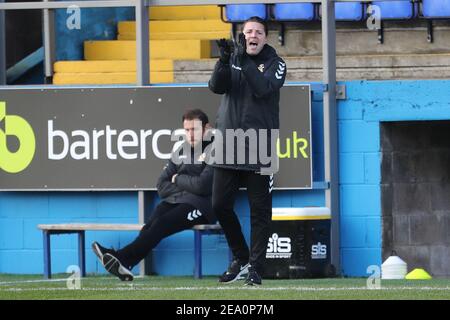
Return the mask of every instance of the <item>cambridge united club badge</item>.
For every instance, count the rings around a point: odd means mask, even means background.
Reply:
[[[260,64],[258,67],[258,68],[260,72],[264,72],[264,64]]]

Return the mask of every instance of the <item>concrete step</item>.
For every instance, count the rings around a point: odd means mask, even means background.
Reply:
[[[411,67],[433,67],[450,66],[450,54],[378,54],[372,54],[370,55],[355,55],[337,56],[336,63],[337,68],[388,68]],[[289,67],[293,69],[297,69],[301,68],[305,69],[322,68],[322,56],[306,56],[304,57],[288,57]]]
[[[231,35],[231,25],[216,19],[214,20],[210,19],[208,20],[190,20],[168,21],[152,21],[149,23],[150,33],[150,40],[156,40],[189,39],[212,39],[229,38]],[[136,35],[135,22],[133,21],[123,21],[118,23],[118,40],[134,40]]]
[[[450,53],[450,26],[441,25],[434,28],[434,39],[433,43],[427,42],[427,32],[426,27],[419,26],[411,28],[389,27],[389,23],[385,23],[384,36],[384,44],[379,44],[377,40],[377,32],[364,28],[355,28],[337,29],[336,34],[336,46],[337,54],[341,56],[350,55],[362,55],[383,54],[387,55],[404,54],[419,54]],[[268,43],[273,45],[279,54],[283,56],[318,56],[322,54],[322,35],[320,29],[288,29],[285,34],[285,46],[278,45],[278,32],[275,30],[270,30]],[[450,23],[450,20],[442,22]]]
[[[55,74],[53,80],[54,84],[59,85],[88,85],[105,84],[136,84],[136,62],[132,60],[116,60],[114,61],[59,61],[54,64]],[[173,82],[174,78],[173,71],[173,60],[150,60],[150,66],[151,70],[150,75],[150,81],[153,83],[168,83]]]
[[[224,23],[219,19],[209,19],[207,20],[188,20],[166,21],[150,21],[149,24],[150,32],[160,33],[161,32],[185,32],[226,31],[231,32],[231,24]],[[127,32],[131,32],[135,33],[135,21],[122,21],[118,23],[118,33]]]
[[[111,73],[132,72],[136,72],[136,60],[100,60],[98,61],[59,61],[54,64],[54,71],[57,73]],[[173,72],[173,60],[150,60],[150,68],[153,72],[160,71]]]
[[[446,79],[450,78],[450,54],[405,54],[403,55],[397,54],[395,55],[354,55],[338,56],[336,61],[337,67],[337,79],[341,81],[344,80],[380,80],[403,79]],[[322,56],[303,56],[301,57],[283,57],[286,61],[288,70],[287,75],[287,81],[322,81]],[[198,61],[174,61],[174,82],[178,83],[201,82],[208,82],[217,59],[209,59]]]
[[[450,79],[450,54],[408,54],[398,55],[350,55],[337,57],[337,80],[380,80],[403,79]],[[55,64],[55,84],[94,84],[135,83],[135,61],[82,61],[80,62],[59,62]],[[152,83],[165,82],[187,83],[198,82],[208,82],[217,59],[205,59],[203,60],[190,60],[164,61],[152,61],[151,65],[152,69],[151,78]],[[301,57],[284,57],[288,68],[287,81],[322,81],[322,56],[303,56]],[[81,74],[71,75],[78,70],[83,70]],[[86,63],[87,67],[83,67],[81,63]]]
[[[211,55],[211,46],[210,41],[206,40],[150,40],[150,55],[151,59],[200,59],[209,58]],[[127,40],[108,40],[106,41],[86,41],[84,44],[84,56],[86,60],[136,60],[136,42]]]
[[[213,5],[207,5],[203,6],[177,6],[157,7],[153,7],[149,8],[149,12],[150,20],[175,20],[208,19],[220,19],[220,7]]]
[[[111,72],[107,73],[55,73],[53,80],[53,84],[58,85],[92,85],[115,84],[136,84],[137,81],[136,72]],[[173,72],[159,71],[161,72],[150,72],[150,83],[170,83],[174,81]]]
[[[217,31],[209,32],[172,32],[150,33],[150,40],[179,40],[183,39],[198,40],[214,40],[224,38],[230,38],[230,31]],[[121,33],[117,35],[117,40],[136,40],[136,34],[132,32],[127,32],[125,33]]]

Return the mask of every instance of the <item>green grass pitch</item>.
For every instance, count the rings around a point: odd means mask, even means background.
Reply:
[[[39,275],[2,275],[0,277],[0,299],[116,299],[120,300],[131,299],[147,299],[170,300],[184,299],[221,300],[238,300],[242,299],[257,300],[274,300],[278,299],[289,300],[332,299],[362,299],[366,300],[381,299],[441,299],[450,300],[450,279],[414,280],[381,280],[381,287],[377,289],[367,289],[367,279],[357,278],[270,280],[263,280],[263,285],[256,287],[246,287],[241,280],[227,285],[219,284],[216,277],[206,277],[197,281],[191,277],[172,277],[152,276],[138,277],[132,282],[123,282],[111,276],[89,276],[80,280],[80,289],[68,289],[68,287],[76,287],[76,283],[67,279],[69,275],[60,274],[55,276],[53,280],[45,280]]]

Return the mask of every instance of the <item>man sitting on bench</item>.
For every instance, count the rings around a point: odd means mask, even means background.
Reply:
[[[211,224],[217,222],[212,210],[211,200],[213,171],[211,167],[205,163],[205,149],[209,142],[202,140],[210,127],[207,115],[199,109],[187,110],[182,118],[184,128],[186,135],[186,142],[172,154],[172,158],[165,167],[157,183],[157,192],[161,199],[160,203],[153,212],[149,220],[141,230],[137,238],[130,244],[119,250],[106,249],[97,242],[93,242],[92,246],[93,250],[106,270],[123,281],[133,281],[133,275],[130,270],[136,265],[164,238],[181,231],[189,229],[198,224]]]

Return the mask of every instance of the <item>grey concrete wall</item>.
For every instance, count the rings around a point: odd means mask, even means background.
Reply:
[[[417,21],[385,22],[385,43],[379,44],[377,40],[377,32],[366,28],[364,22],[358,23],[338,23],[336,35],[337,51],[337,79],[341,81],[348,80],[418,79],[450,79],[450,21],[436,21],[434,31],[434,43],[428,43],[426,25],[424,20]],[[287,26],[284,46],[278,45],[278,37],[277,24],[272,24],[272,29],[269,33],[269,42],[287,62],[288,70],[287,81],[320,81],[322,77],[322,37],[319,22],[291,24]],[[203,82],[208,80],[213,68],[215,60],[203,60],[201,61],[175,61],[175,82]]]
[[[382,243],[383,261],[395,250],[400,257],[407,262],[409,271],[415,268],[423,268],[436,277],[450,277],[450,139],[450,121],[428,121],[426,122],[399,122],[382,124],[381,129],[382,163],[382,212],[383,236]]]
[[[439,21],[434,28],[434,39],[433,43],[427,43],[427,30],[424,19],[416,23],[414,22],[392,23],[384,22],[384,44],[379,44],[377,40],[377,32],[374,30],[370,30],[363,26],[353,24],[343,25],[338,24],[336,31],[336,47],[337,55],[343,55],[392,54],[416,54],[439,53],[446,53],[450,52],[449,41],[450,43],[450,21]],[[320,28],[309,29],[298,27],[294,27],[286,32],[284,46],[280,46],[277,39],[278,35],[277,31],[269,32],[269,41],[282,56],[314,56],[321,55],[322,51],[322,37]]]
[[[450,53],[446,54],[402,54],[380,55],[350,55],[337,57],[337,77],[338,81],[350,80],[376,80],[399,79],[446,79],[450,78]],[[287,81],[322,81],[322,56],[309,56],[307,57],[283,57],[286,61],[288,70],[287,77]],[[180,61],[178,60],[174,62],[174,76],[175,82],[181,83],[188,82],[204,82],[208,81],[214,67],[216,59],[207,59],[209,60],[189,61]]]

